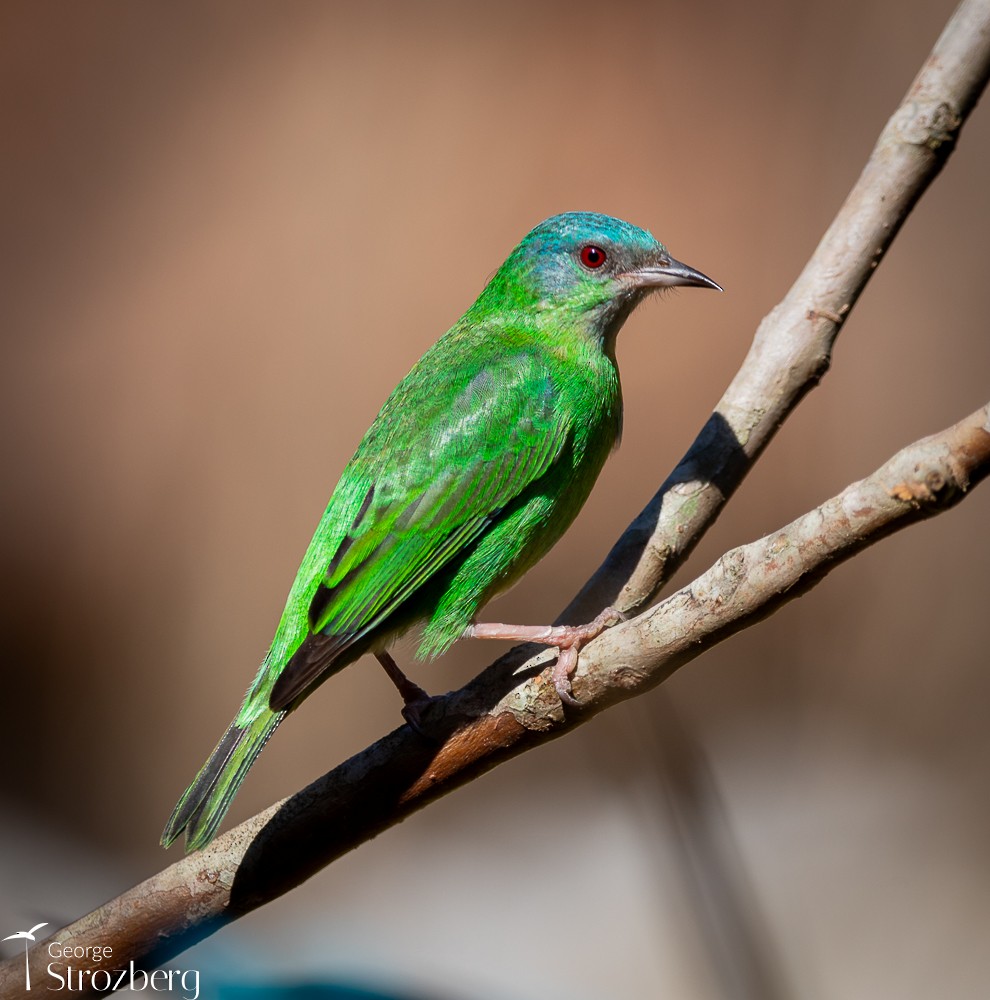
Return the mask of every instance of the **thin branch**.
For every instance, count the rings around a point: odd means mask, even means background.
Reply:
[[[518,650],[502,658],[466,687],[438,701],[425,720],[438,741],[431,745],[403,726],[287,800],[277,804],[59,932],[66,945],[112,945],[115,962],[146,967],[170,957],[226,923],[291,889],[339,856],[433,800],[519,753],[565,733],[610,705],[656,685],[680,666],[728,636],[770,614],[860,549],[891,532],[952,505],[990,469],[990,419],[985,408],[947,431],[907,448],[874,474],[768,538],[728,553],[697,581],[638,618],[613,629],[585,648],[573,686],[583,708],[565,715],[551,684],[533,673],[553,654],[547,651],[523,664]],[[565,614],[575,619],[611,600],[628,609],[642,608],[696,543],[790,411],[827,369],[835,336],[880,258],[921,193],[937,174],[990,73],[990,0],[966,0],[954,15],[900,108],[887,125],[861,178],[788,297],[764,320],[739,373],[691,449]],[[23,972],[18,958],[0,965],[0,997],[20,995]],[[32,970],[41,976],[49,960],[44,942],[29,952]]]
[[[760,896],[754,889],[718,781],[702,744],[662,690],[648,701],[640,700],[627,707],[626,718],[635,728],[636,748],[642,764],[652,767],[652,783],[667,794],[651,797],[653,809],[645,812],[660,829],[646,834],[668,842],[700,935],[710,970],[721,985],[721,995],[738,1000],[784,1000],[795,995],[762,912]]]
[[[808,263],[781,303],[762,320],[746,359],[694,443],[645,508],[618,540],[606,559],[561,616],[560,621],[586,621],[609,603],[627,612],[645,608],[690,553],[791,411],[828,371],[835,339],[854,305],[909,213],[953,150],[962,125],[990,78],[990,4],[985,0],[964,0],[948,23],[901,104],[882,131],[865,168]]]

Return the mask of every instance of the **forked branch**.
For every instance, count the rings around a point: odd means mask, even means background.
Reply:
[[[609,705],[644,691],[721,640],[770,614],[861,549],[896,530],[954,505],[990,470],[990,412],[986,406],[948,430],[904,449],[876,472],[774,534],[728,553],[693,583],[639,617],[614,628],[585,648],[573,686],[582,708],[564,712],[551,683],[537,672],[552,652],[526,660],[523,649],[503,657],[463,689],[438,700],[424,720],[437,742],[430,743],[403,726],[304,789],[216,839],[206,850],[188,856],[57,933],[64,946],[111,945],[115,962],[148,968],[297,885],[338,857],[430,802],[513,756],[569,731]],[[791,291],[761,324],[745,362],[692,447],[562,617],[584,621],[610,602],[631,611],[644,608],[697,542],[789,413],[827,370],[837,332],[915,202],[937,175],[990,74],[990,0],[964,0],[881,136],[859,180]],[[22,995],[24,963],[18,957],[0,965],[0,997]],[[41,977],[49,960],[43,942],[28,953],[32,972]]]

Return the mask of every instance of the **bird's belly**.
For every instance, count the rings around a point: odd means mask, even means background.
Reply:
[[[497,514],[490,525],[473,546],[425,587],[415,617],[426,620],[419,656],[433,656],[443,652],[474,621],[479,610],[492,598],[510,588],[551,549],[570,525],[588,497],[608,452],[605,448],[582,463],[563,464],[535,483],[507,508]]]

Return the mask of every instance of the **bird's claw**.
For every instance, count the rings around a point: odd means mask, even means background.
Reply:
[[[562,703],[572,706],[578,706],[579,702],[574,697],[572,693],[570,678],[577,666],[578,658],[578,650],[573,646],[559,648],[557,660],[551,670],[551,677],[556,691]]]
[[[424,698],[418,698],[405,702],[401,712],[404,719],[409,726],[418,736],[432,743],[438,742],[436,737],[423,728],[423,715],[438,698],[424,694]]]
[[[559,628],[561,641],[558,647],[558,658],[551,671],[551,677],[556,691],[562,703],[572,706],[579,706],[580,702],[572,694],[571,677],[577,667],[579,651],[583,645],[595,638],[608,628],[621,622],[628,620],[628,616],[614,607],[608,606],[593,621],[582,626],[567,626]]]
[[[592,621],[583,625],[517,626],[498,623],[472,623],[463,632],[464,637],[540,643],[558,649],[558,657],[551,674],[555,689],[563,703],[574,706],[580,705],[571,692],[570,678],[577,666],[579,652],[583,645],[595,638],[608,628],[626,620],[626,615],[612,607],[607,607]]]

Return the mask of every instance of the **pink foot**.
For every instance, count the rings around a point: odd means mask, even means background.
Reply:
[[[551,671],[551,678],[562,702],[571,705],[578,705],[571,692],[570,678],[577,666],[579,653],[582,646],[613,625],[625,620],[626,616],[615,608],[608,607],[591,622],[580,626],[516,626],[494,623],[473,624],[465,630],[464,637],[540,643],[558,648],[558,658]]]

